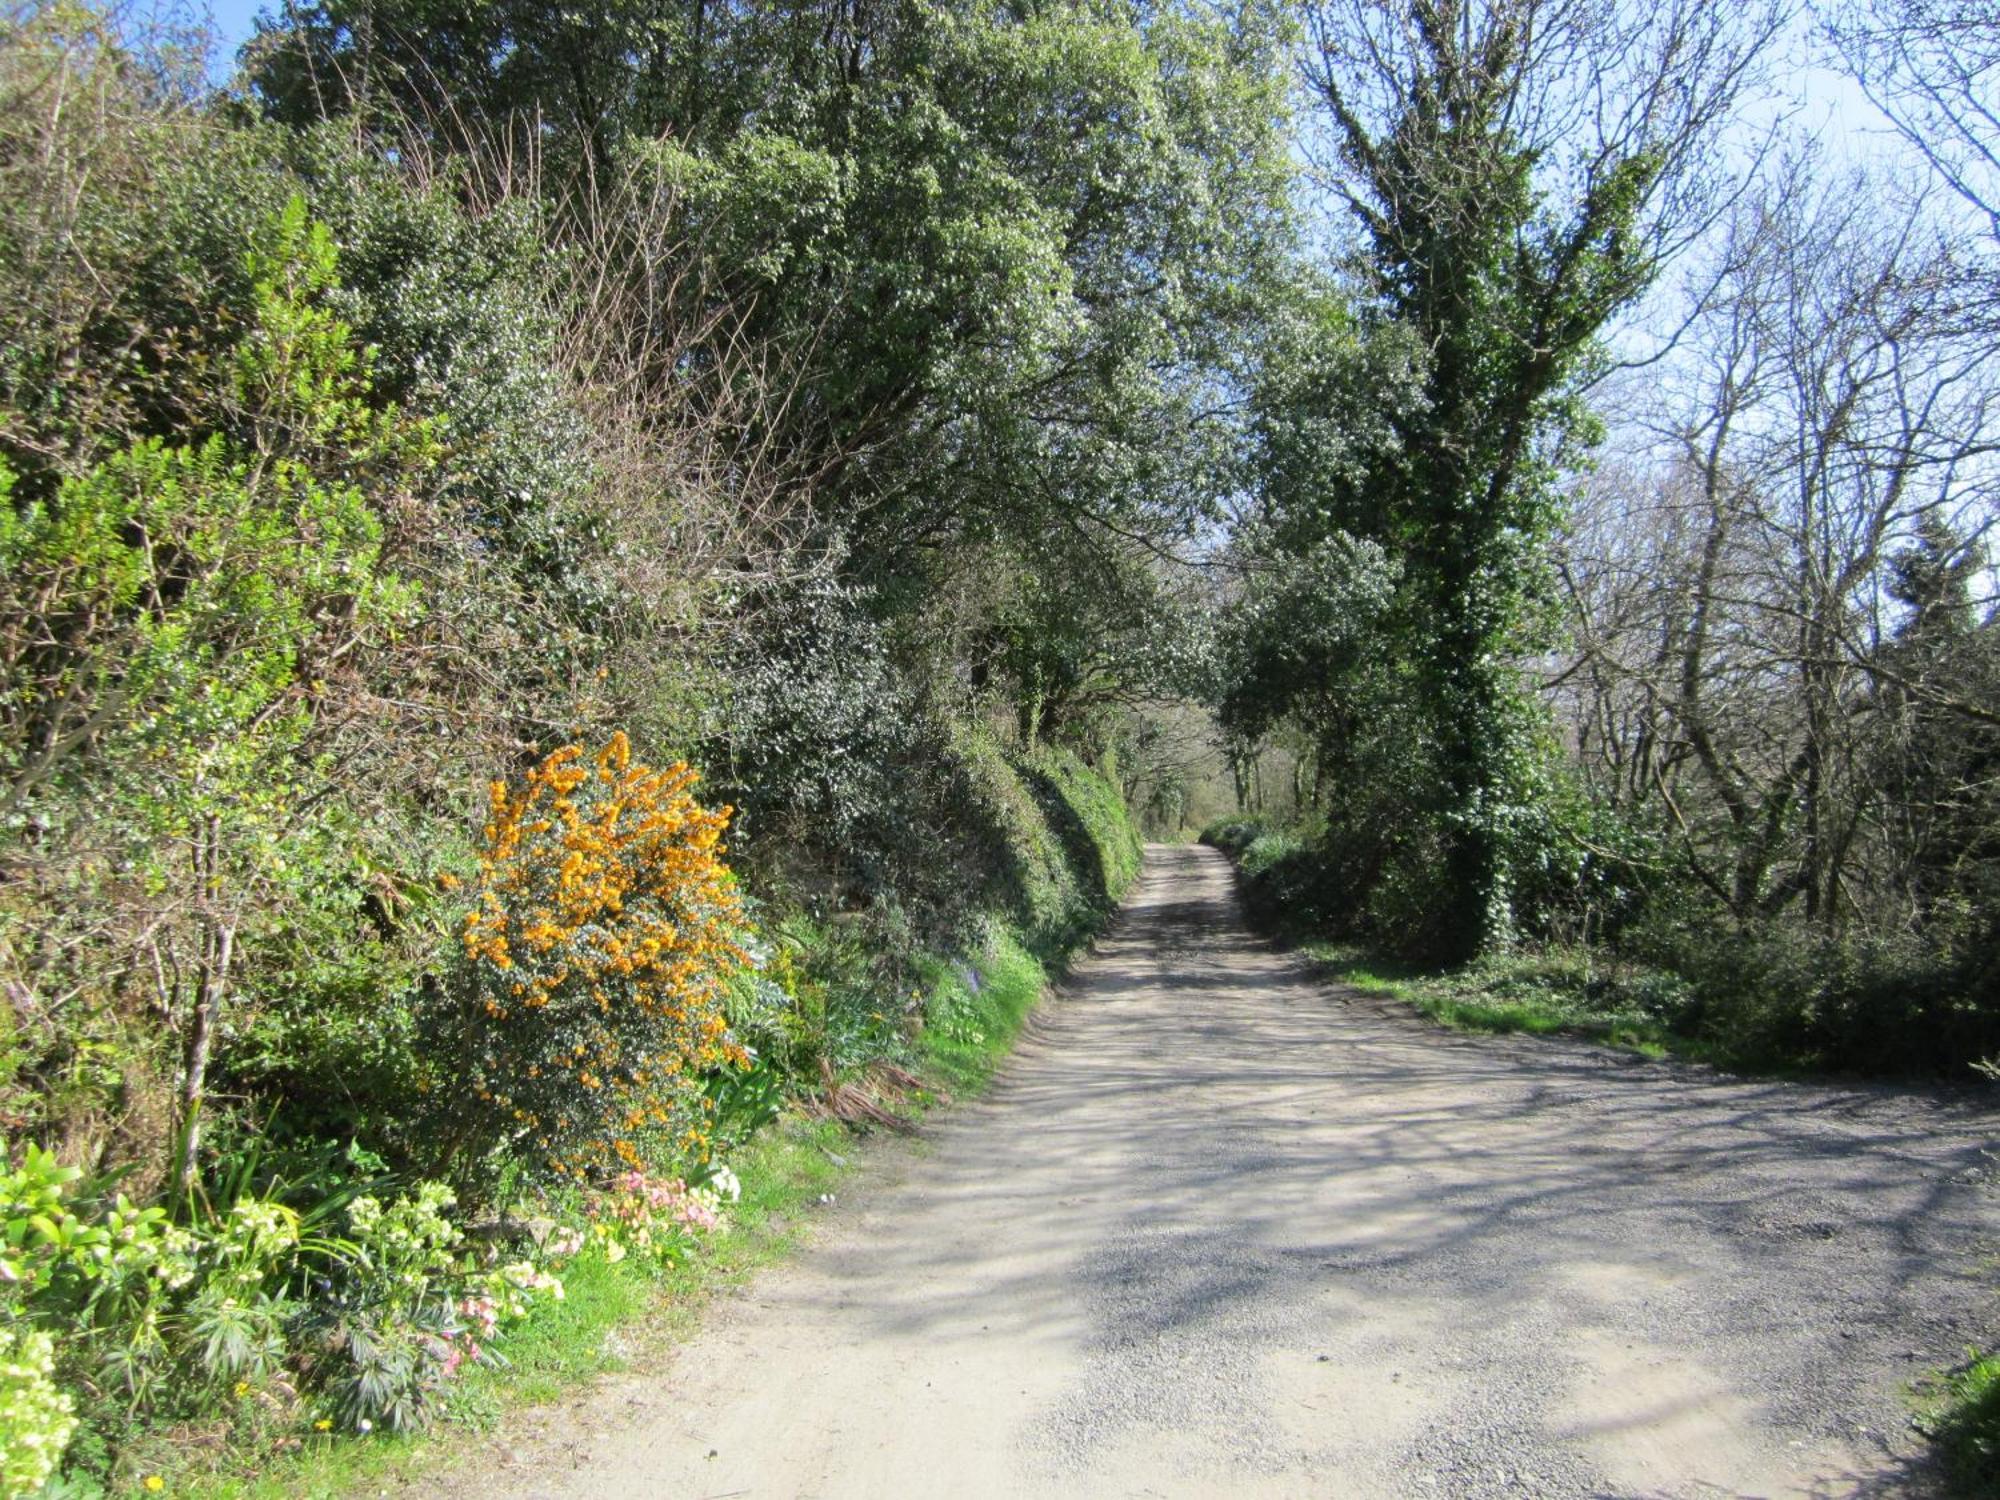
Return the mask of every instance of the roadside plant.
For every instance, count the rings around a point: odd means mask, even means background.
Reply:
[[[698,1158],[707,1150],[713,1106],[702,1087],[705,1075],[748,1065],[749,1056],[731,1032],[723,1006],[732,981],[748,966],[742,911],[732,874],[720,857],[730,809],[705,810],[689,794],[698,776],[683,763],[656,769],[636,761],[621,731],[592,756],[580,744],[560,748],[530,771],[519,787],[493,783],[477,903],[466,919],[463,940],[475,986],[468,1012],[468,1107],[488,1150],[507,1146],[553,1176],[581,1180],[678,1153]]]
[[[467,1324],[461,1313],[457,1264],[462,1232],[448,1216],[456,1198],[444,1184],[424,1181],[410,1193],[387,1203],[368,1193],[348,1203],[338,1278],[323,1285],[316,1330],[320,1353],[313,1373],[336,1421],[348,1431],[411,1431],[428,1424],[466,1352]]]
[[[54,1472],[77,1424],[71,1398],[57,1389],[53,1377],[53,1341],[46,1332],[0,1325],[0,1497],[8,1500],[37,1493]]]
[[[50,1151],[30,1145],[20,1167],[0,1172],[0,1235],[7,1248],[0,1260],[0,1313],[20,1328],[62,1335],[55,1357],[63,1383],[90,1398],[92,1416],[114,1411],[123,1419],[182,1413],[282,1382],[292,1348],[288,1331],[298,1308],[292,1291],[307,1258],[323,1246],[305,1242],[296,1211],[273,1200],[245,1195],[220,1212],[175,1225],[158,1206],[139,1206],[123,1193],[107,1196],[86,1187],[78,1170],[58,1166]]]
[[[652,1259],[671,1262],[684,1258],[704,1236],[725,1228],[723,1204],[740,1196],[740,1185],[727,1167],[716,1167],[704,1183],[692,1184],[680,1178],[656,1179],[637,1169],[618,1175],[598,1208],[604,1238]]]

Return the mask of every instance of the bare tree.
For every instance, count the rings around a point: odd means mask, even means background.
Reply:
[[[1308,8],[1307,82],[1333,115],[1335,157],[1322,163],[1332,185],[1372,235],[1396,237],[1402,230],[1384,210],[1382,185],[1393,176],[1470,215],[1479,205],[1465,194],[1466,158],[1429,139],[1463,131],[1482,116],[1506,146],[1533,161],[1535,189],[1547,206],[1545,231],[1570,232],[1581,254],[1610,185],[1636,161],[1646,163],[1643,254],[1661,261],[1700,235],[1736,179],[1715,146],[1748,88],[1754,86],[1765,50],[1795,13],[1791,0],[1723,7],[1685,0],[1647,6],[1607,5],[1588,0],[1327,0]]]
[[[1867,4],[1845,3],[1830,6],[1822,19],[1843,56],[1875,104],[1954,191],[1983,216],[1996,239],[2000,239],[2000,13],[1989,0],[1874,0]]]
[[[1875,186],[1857,175],[1821,180],[1801,161],[1735,217],[1705,274],[1685,356],[1659,384],[1653,419],[1663,454],[1657,471],[1611,475],[1582,516],[1566,568],[1578,652],[1557,678],[1590,773],[1626,800],[1657,807],[1693,874],[1739,916],[1798,908],[1806,918],[1830,929],[1883,896],[1886,806],[1880,760],[1885,707],[1896,693],[1976,722],[1980,705],[1954,698],[1949,674],[1913,671],[1898,643],[1910,614],[1895,582],[1900,559],[1930,536],[1970,553],[1993,522],[2000,391],[1981,340],[1953,317],[1951,253],[1923,215],[1883,215]]]

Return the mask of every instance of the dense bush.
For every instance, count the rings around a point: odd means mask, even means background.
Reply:
[[[1970,959],[1914,936],[1826,936],[1775,921],[1743,924],[1719,942],[1712,924],[1656,921],[1634,934],[1627,947],[1684,980],[1690,997],[1679,1025],[1736,1058],[1767,1065],[1803,1065],[1861,1072],[1954,1073],[1974,1062],[2000,1055],[2000,999]]]
[[[435,1086],[459,1096],[446,1106],[469,1122],[471,1147],[481,1156],[505,1148],[509,1161],[532,1171],[585,1179],[663,1159],[705,1153],[708,1137],[703,1075],[749,1061],[729,1031],[723,1001],[733,979],[750,962],[734,879],[719,857],[730,810],[704,810],[688,792],[698,777],[684,763],[658,769],[634,760],[622,731],[592,755],[575,744],[553,751],[514,788],[494,782],[474,908],[465,917],[464,949],[474,974],[471,992],[442,1063],[468,1069],[463,1079],[442,1075]]]

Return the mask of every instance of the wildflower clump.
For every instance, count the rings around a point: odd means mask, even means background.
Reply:
[[[749,1062],[727,1025],[722,1001],[730,981],[747,966],[740,901],[721,851],[730,811],[703,809],[689,793],[698,776],[683,763],[656,770],[634,760],[623,732],[592,756],[575,744],[549,754],[517,787],[494,783],[476,904],[466,919],[463,941],[476,978],[469,1086],[473,1103],[514,1155],[570,1178],[634,1169],[665,1152],[700,1154],[709,1140],[702,1074]]]
[[[708,1187],[691,1187],[680,1179],[662,1180],[650,1179],[643,1172],[635,1171],[619,1175],[602,1206],[615,1235],[634,1249],[663,1260],[681,1259],[702,1235],[721,1228],[722,1210],[719,1195]]]
[[[53,1339],[45,1332],[0,1326],[0,1497],[25,1496],[39,1491],[55,1470],[77,1424],[71,1398],[57,1389],[53,1379]]]

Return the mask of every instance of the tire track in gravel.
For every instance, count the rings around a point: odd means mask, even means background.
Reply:
[[[1445,1034],[1394,1005],[1325,984],[1241,925],[1226,861],[1209,849],[1157,845],[1118,922],[1040,1016],[994,1090],[882,1165],[797,1262],[762,1277],[657,1370],[608,1381],[567,1405],[521,1417],[441,1493],[558,1496],[1542,1496],[1923,1495],[1928,1485],[1902,1397],[1907,1380],[1993,1334],[1994,1112],[1978,1094],[1734,1079],[1579,1044]]]

